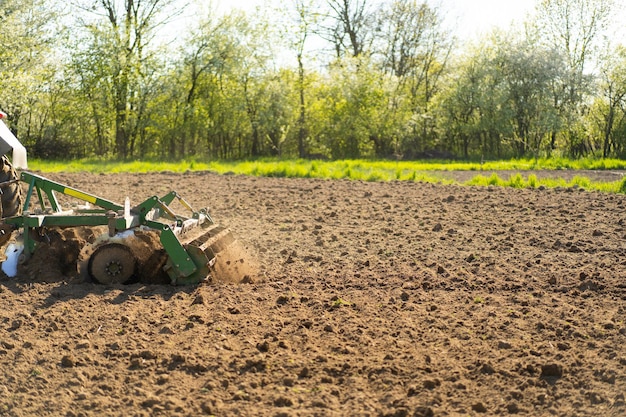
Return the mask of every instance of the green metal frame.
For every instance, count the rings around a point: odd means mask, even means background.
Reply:
[[[122,205],[82,191],[29,172],[21,172],[20,180],[29,186],[26,195],[21,216],[5,218],[4,222],[16,228],[23,228],[24,250],[24,259],[29,259],[37,248],[38,240],[34,237],[48,227],[109,226],[109,232],[111,236],[117,233],[142,226],[159,231],[161,243],[169,258],[167,263],[166,270],[173,284],[191,284],[201,282],[208,274],[208,266],[211,261],[204,252],[196,250],[192,247],[186,247],[181,243],[172,227],[181,227],[185,221],[192,219],[197,220],[199,224],[214,224],[207,210],[195,211],[183,198],[173,191],[160,198],[154,195],[136,206],[128,210]],[[68,211],[63,210],[54,193],[60,193],[94,205],[98,208],[85,208]],[[176,198],[191,212],[191,217],[182,216],[175,213],[169,206]],[[35,212],[30,211],[32,195],[36,193],[40,208]],[[171,226],[153,219],[164,218],[173,222]],[[151,212],[151,219],[146,218]]]

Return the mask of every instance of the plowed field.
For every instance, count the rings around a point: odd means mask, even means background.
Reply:
[[[490,415],[567,416],[626,416],[626,197],[568,189],[521,190],[392,182],[384,183],[219,176],[207,173],[129,175],[54,174],[48,177],[117,202],[129,195],[133,204],[175,189],[195,207],[209,206],[214,220],[229,226],[260,264],[259,275],[246,284],[212,283],[189,287],[154,285],[103,286],[81,280],[73,270],[49,260],[31,263],[14,278],[0,277],[0,416],[235,416],[473,416]]]

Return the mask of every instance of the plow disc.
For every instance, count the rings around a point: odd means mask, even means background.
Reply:
[[[218,281],[235,283],[244,282],[250,282],[258,272],[258,269],[239,240],[236,239],[230,230],[222,226],[214,225],[199,237],[186,244],[187,250],[191,253],[195,253],[202,252],[209,260],[208,264],[211,280]]]

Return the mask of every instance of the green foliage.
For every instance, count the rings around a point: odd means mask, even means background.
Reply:
[[[502,181],[500,179],[498,175],[494,173],[489,177],[488,182],[489,185],[496,185],[494,186],[500,185]]]
[[[35,0],[3,2],[0,34],[0,82],[4,92],[0,107],[10,115],[9,124],[33,156],[50,159],[95,157],[145,160],[228,159],[317,157],[334,159],[383,158],[414,159],[426,157],[477,159],[527,158],[530,166],[554,165],[556,169],[573,169],[578,162],[557,160],[561,157],[626,157],[626,53],[624,48],[609,44],[605,56],[592,55],[610,12],[608,2],[542,1],[535,21],[528,21],[524,31],[493,32],[462,49],[453,45],[453,34],[444,28],[445,10],[425,2],[383,1],[373,10],[354,13],[355,2],[285,2],[283,11],[247,14],[238,11],[223,15],[200,11],[196,22],[176,33],[181,42],[163,42],[162,23],[187,11],[185,2],[170,0],[73,1],[71,15],[59,13],[67,2]],[[384,180],[418,180],[427,168],[398,166],[370,172],[350,165],[337,170],[322,166],[307,166],[304,175]],[[271,172],[275,176],[303,175],[287,166]],[[306,43],[315,32],[328,43],[318,48]],[[476,172],[493,169],[488,163],[465,165]],[[339,25],[331,31],[320,16],[332,17]],[[610,169],[613,161],[592,160],[599,169]],[[602,69],[592,75],[583,71],[591,61]],[[560,33],[571,26],[573,33]],[[285,28],[278,37],[276,27]]]
[[[618,191],[619,193],[626,194],[626,177],[625,177],[619,182]]]
[[[510,176],[509,180],[507,185],[513,188],[524,188],[528,185],[520,173],[517,173],[517,174]]]

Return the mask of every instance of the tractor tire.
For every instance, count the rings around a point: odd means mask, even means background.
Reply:
[[[2,194],[0,195],[1,207],[0,217],[2,218],[15,216],[21,214],[23,201],[22,191],[17,173],[6,155],[3,155],[0,159],[0,190]]]

